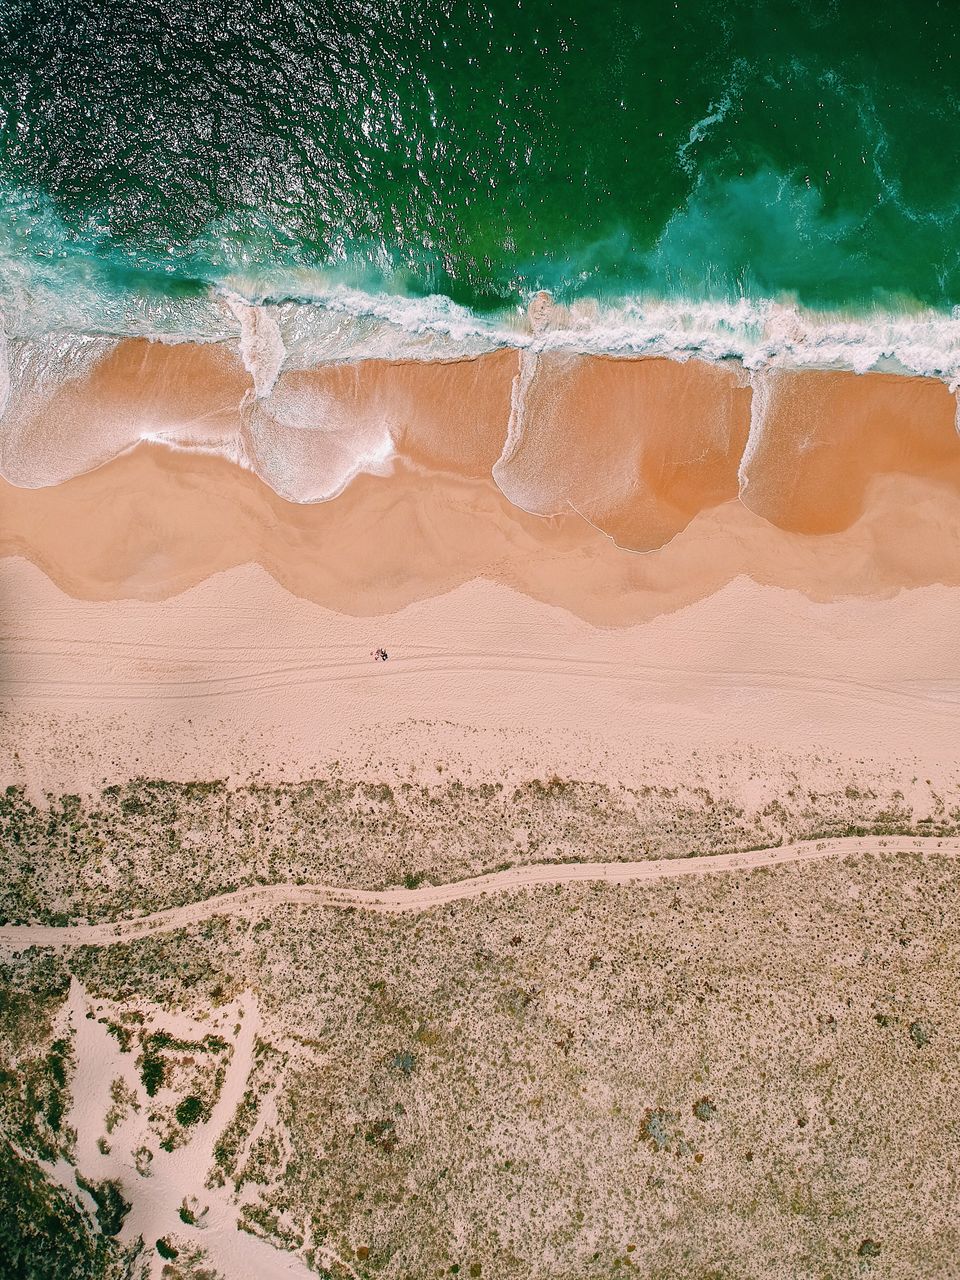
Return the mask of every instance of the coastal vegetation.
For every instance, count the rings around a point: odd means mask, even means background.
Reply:
[[[47,1177],[35,1163],[19,1154],[8,1140],[0,1136],[0,1274],[13,1280],[124,1280],[131,1276],[130,1259],[115,1243],[113,1226],[117,1225],[113,1207],[108,1205],[100,1229],[91,1223],[80,1205]]]
[[[122,1211],[166,1151],[205,1133],[238,1044],[237,997],[255,992],[257,1027],[229,1117],[210,1137],[206,1187],[181,1187],[161,1235],[177,1275],[203,1266],[201,1221],[210,1196],[228,1195],[241,1229],[297,1257],[318,1275],[366,1280],[440,1274],[542,1280],[608,1280],[613,1275],[730,1277],[947,1276],[958,1244],[949,1194],[953,1152],[960,1138],[956,1119],[960,896],[953,859],[898,850],[894,840],[887,852],[645,885],[563,885],[448,904],[408,917],[282,905],[265,918],[239,914],[123,944],[24,954],[4,971],[8,987],[43,1013],[43,1020],[14,1019],[21,1054],[46,1061],[62,1034],[56,1013],[73,978],[101,1024],[126,1028],[128,1039],[107,1035],[123,1064],[152,1053],[164,1064],[164,1083],[151,1099],[139,1070],[107,1097],[95,1134],[120,1143],[128,1120],[107,1117],[111,1106],[147,1125],[141,1173],[117,1188]],[[62,1056],[68,1096],[77,1050],[68,1047]]]
[[[284,881],[368,888],[450,881],[505,867],[545,861],[620,861],[728,852],[824,836],[882,834],[947,835],[960,831],[960,803],[956,787],[915,779],[908,799],[896,769],[819,761],[815,773],[791,758],[769,764],[765,792],[748,805],[739,780],[745,762],[731,758],[728,770],[699,771],[694,763],[674,781],[614,785],[554,775],[514,785],[442,777],[429,784],[349,778],[334,764],[326,775],[296,783],[175,782],[140,778],[103,788],[98,794],[48,796],[40,803],[17,785],[0,794],[0,922],[64,924],[75,918],[98,921],[180,905],[240,887]]]

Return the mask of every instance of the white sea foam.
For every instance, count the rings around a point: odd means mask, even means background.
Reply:
[[[939,378],[955,386],[960,379],[960,309],[949,315],[932,311],[904,313],[877,310],[868,316],[845,316],[810,312],[793,305],[770,301],[752,302],[745,299],[733,304],[707,302],[694,304],[627,300],[616,308],[572,307],[567,325],[536,336],[532,341],[544,349],[555,348],[610,355],[657,355],[675,359],[737,360],[747,369],[846,369],[860,373],[884,370]]]
[[[9,382],[9,396],[13,401],[19,393],[40,394],[70,381],[82,379],[116,347],[116,338],[86,333],[50,332],[27,340],[7,337],[7,367]]]
[[[232,277],[222,296],[250,306],[271,305],[289,354],[286,367],[310,368],[318,364],[365,359],[443,359],[466,358],[506,345],[514,346],[522,335],[521,314],[492,318],[477,314],[442,295],[414,297],[390,293],[370,293],[338,283],[328,282],[323,275],[301,272],[289,274],[269,288],[261,282]]]
[[[514,505],[534,514],[550,514],[542,506],[542,496],[521,483],[519,469],[511,465],[523,441],[526,425],[527,402],[530,390],[537,376],[540,355],[536,345],[518,352],[518,370],[511,386],[510,409],[505,438],[500,455],[492,469],[492,476],[499,489]],[[562,313],[547,291],[540,291],[531,298],[527,311],[531,334],[535,337],[548,333],[561,321]]]
[[[746,443],[738,465],[738,477],[739,493],[741,498],[745,495],[749,485],[749,469],[759,446],[772,392],[772,374],[765,372],[753,372],[749,378],[751,388],[750,427]]]
[[[130,445],[126,452],[141,443],[149,443],[161,445],[172,452],[221,458],[241,468],[251,471],[255,469],[242,440],[237,436],[222,436],[221,438],[197,439],[174,429],[160,431],[143,428],[134,444]]]
[[[334,289],[314,301],[282,304],[275,313],[287,354],[286,368],[369,359],[442,360],[470,358],[502,347],[616,356],[661,356],[677,360],[739,361],[746,368],[882,370],[942,379],[955,390],[960,384],[960,307],[953,311],[876,309],[868,313],[850,314],[811,311],[788,302],[744,299],[733,302],[626,298],[609,305],[581,301],[558,310],[552,325],[533,331],[518,315],[478,316],[442,298],[403,298]]]
[[[292,388],[280,382],[272,396],[250,407],[243,427],[252,468],[277,493],[292,501],[307,503],[325,501],[338,496],[359,473],[388,474],[395,454],[394,425],[385,411],[358,412],[355,405],[342,402],[321,388],[307,387]]]
[[[236,318],[240,327],[239,350],[243,363],[253,380],[255,398],[260,399],[269,395],[274,386],[283,366],[286,350],[277,321],[270,308],[247,304],[241,297],[228,292],[223,295],[228,308]]]
[[[715,125],[721,123],[733,108],[740,89],[741,80],[748,67],[746,60],[738,59],[735,63],[726,89],[717,100],[710,103],[704,116],[695,122],[689,131],[688,139],[677,147],[677,159],[686,172],[693,174],[696,168],[695,159],[689,154],[697,145],[707,137]]]
[[[1,419],[9,398],[11,385],[6,334],[4,330],[2,313],[0,315],[0,419]]]
[[[162,341],[236,341],[240,323],[239,348],[261,395],[267,393],[280,371],[364,360],[450,360],[474,357],[499,348],[557,349],[622,357],[656,355],[674,359],[737,360],[747,368],[833,368],[864,372],[878,369],[938,378],[960,388],[960,310],[882,307],[856,312],[814,311],[783,300],[741,298],[735,301],[668,299],[628,296],[611,302],[579,301],[560,309],[549,327],[533,332],[520,305],[494,315],[477,313],[441,295],[420,297],[365,291],[333,281],[322,273],[291,271],[268,282],[235,275],[203,299],[145,301],[135,316],[98,303],[99,295],[71,298],[51,292],[15,303],[5,299],[7,337],[82,344],[85,331],[109,337],[146,336]]]

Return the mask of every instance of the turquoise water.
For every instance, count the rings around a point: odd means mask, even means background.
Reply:
[[[112,332],[201,329],[209,291],[233,286],[248,297],[310,299],[337,285],[413,298],[439,294],[480,317],[514,312],[540,287],[564,300],[792,298],[807,308],[947,312],[960,300],[960,7],[934,0],[804,0],[539,3],[533,0],[307,3],[303,0],[242,0],[223,6],[137,0],[0,0],[0,302],[8,334],[55,327]]]

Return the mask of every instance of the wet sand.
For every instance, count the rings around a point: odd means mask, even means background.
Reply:
[[[928,479],[952,494],[960,492],[960,439],[956,429],[957,399],[943,383],[928,379],[872,374],[825,373],[803,374],[782,372],[766,379],[757,395],[762,402],[763,429],[755,435],[741,468],[743,502],[781,529],[817,534],[847,529],[864,510],[874,477],[893,474]]]
[[[0,482],[0,552],[32,560],[68,594],[85,600],[167,599],[224,569],[256,562],[292,594],[348,615],[385,614],[479,578],[498,582],[601,626],[629,626],[707,597],[740,576],[820,600],[888,597],[907,587],[960,584],[960,495],[939,480],[903,475],[876,475],[865,489],[864,512],[842,532],[821,536],[788,532],[771,525],[734,498],[699,513],[664,547],[648,553],[628,553],[574,513],[547,518],[527,514],[507,501],[492,481],[397,466],[389,477],[360,476],[343,495],[330,503],[292,504],[280,498],[251,473],[221,459],[146,445],[90,473],[49,489],[25,490]]]
[[[612,358],[512,349],[454,362],[367,362],[285,370],[258,399],[252,377],[231,344],[166,346],[130,340],[92,347],[65,382],[20,359],[0,438],[0,476],[20,487],[56,486],[119,457],[146,440],[237,462],[290,502],[313,503],[338,495],[362,472],[386,475],[397,462],[472,480],[493,479],[514,506],[540,515],[577,513],[627,549],[647,551],[664,546],[700,514],[737,497],[754,513],[789,532],[820,533],[847,530],[864,512],[876,477],[905,474],[960,494],[960,453],[956,397],[937,380],[872,373],[767,371],[749,374],[736,364]]]

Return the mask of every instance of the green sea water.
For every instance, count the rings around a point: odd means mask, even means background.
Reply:
[[[792,299],[820,309],[952,308],[960,299],[960,6],[947,0],[486,0],[485,4],[450,0],[229,0],[217,5],[179,0],[0,0],[0,303],[8,329],[49,322],[121,330],[149,313],[176,327],[179,308],[232,280],[264,298],[309,297],[315,280],[415,298],[437,293],[481,315],[517,308],[537,288],[562,298]]]

